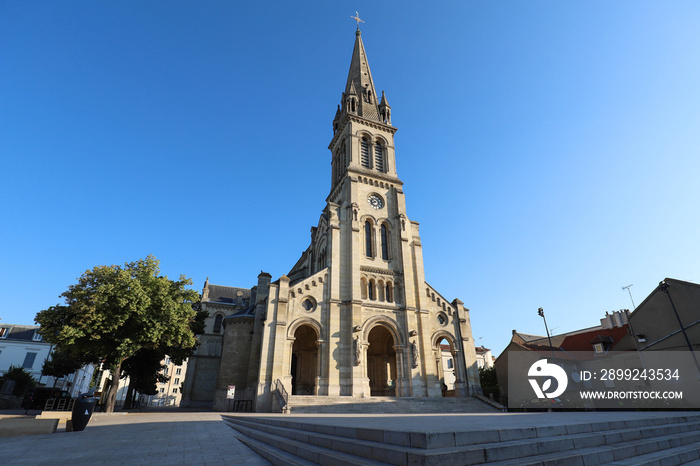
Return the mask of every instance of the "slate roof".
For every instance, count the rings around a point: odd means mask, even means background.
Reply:
[[[33,338],[36,330],[40,328],[39,326],[30,326],[22,325],[6,324],[0,323],[0,328],[8,328],[8,333],[6,337],[1,339],[3,340],[28,341],[36,341]]]
[[[236,301],[238,292],[241,292],[243,299],[249,300],[251,293],[250,289],[207,284],[208,294],[208,298],[205,302],[211,303],[232,304]]]

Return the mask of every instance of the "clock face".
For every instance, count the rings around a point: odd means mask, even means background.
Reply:
[[[368,198],[368,201],[369,205],[375,209],[381,209],[384,205],[382,198],[375,194],[371,194]]]

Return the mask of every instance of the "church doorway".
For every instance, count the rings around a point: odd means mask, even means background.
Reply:
[[[378,325],[369,332],[368,339],[369,345],[367,351],[367,367],[371,396],[396,396],[396,355],[394,338],[387,328],[381,325]]]
[[[456,358],[452,343],[444,338],[438,342],[437,349],[437,356],[436,360],[437,366],[437,372],[441,387],[443,397],[452,397],[456,396],[455,388],[456,376]]]
[[[318,337],[315,330],[310,325],[302,325],[295,331],[294,336],[295,339],[292,348],[292,354],[290,371],[292,378],[292,395],[314,395],[316,380],[318,373],[318,348],[317,343]]]

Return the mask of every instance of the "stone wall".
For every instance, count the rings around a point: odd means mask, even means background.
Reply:
[[[218,379],[214,396],[214,410],[227,411],[231,402],[227,399],[227,390],[230,385],[236,385],[235,400],[244,399],[248,375],[248,362],[250,358],[251,338],[254,319],[250,317],[239,317],[227,319],[225,327],[225,335],[221,358],[222,363],[219,369]]]

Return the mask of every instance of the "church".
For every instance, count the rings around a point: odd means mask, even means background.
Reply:
[[[332,159],[331,187],[317,225],[311,229],[310,244],[288,273],[273,281],[271,275],[261,272],[253,289],[213,285],[207,279],[202,294],[202,307],[210,313],[196,354],[190,358],[183,388],[183,407],[206,407],[224,411],[230,409],[232,391],[235,401],[247,401],[255,412],[281,412],[288,397],[298,395],[330,397],[465,397],[481,393],[476,354],[468,310],[459,299],[449,301],[425,281],[419,223],[409,218],[402,180],[398,178],[394,139],[396,129],[391,122],[392,110],[384,93],[378,96],[358,26],[348,76],[332,125],[333,133],[329,146]],[[445,345],[449,346],[454,371],[448,388],[442,362]]]

